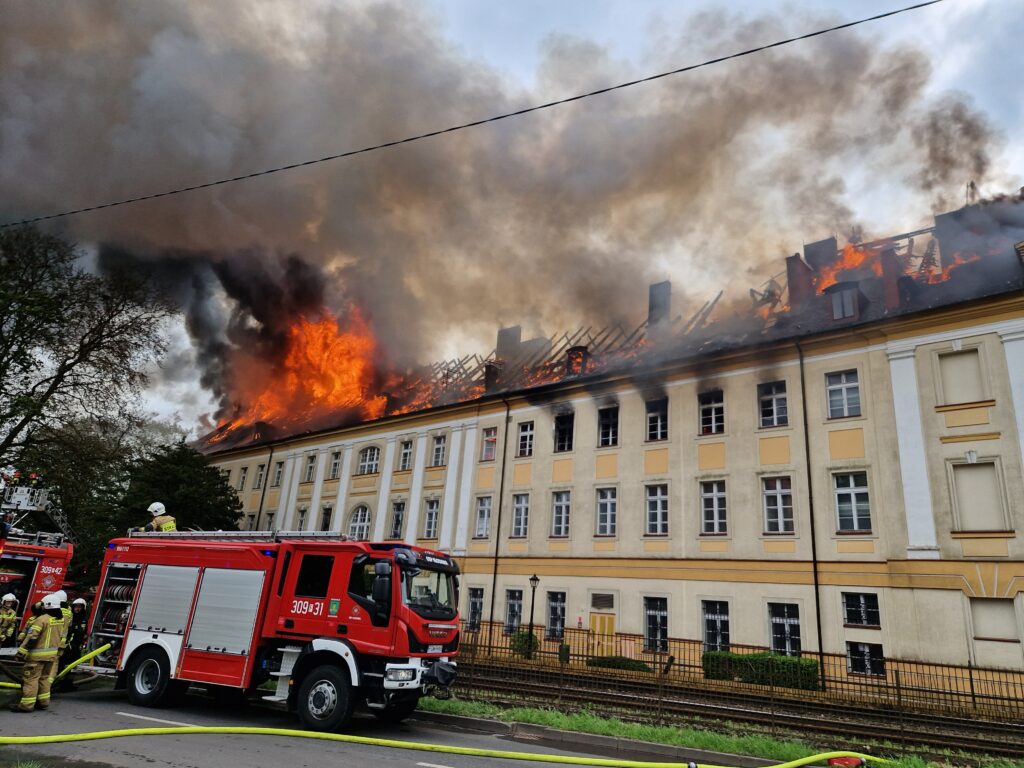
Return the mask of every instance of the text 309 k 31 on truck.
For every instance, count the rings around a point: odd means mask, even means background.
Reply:
[[[137,534],[108,543],[88,636],[91,650],[113,641],[112,649],[97,657],[92,669],[115,673],[133,703],[154,706],[171,704],[193,683],[251,692],[273,679],[277,687],[263,698],[288,705],[310,729],[329,731],[343,727],[359,704],[383,719],[398,721],[411,714],[424,693],[445,692],[454,683],[459,639],[457,605],[458,567],[446,554],[405,544],[350,541],[334,533],[203,533]]]

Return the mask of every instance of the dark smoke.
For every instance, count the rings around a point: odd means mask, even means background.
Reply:
[[[970,177],[983,185],[992,168],[993,130],[957,95],[933,100],[925,94],[930,72],[925,54],[904,43],[886,49],[868,29],[843,32],[555,110],[353,159],[75,218],[66,223],[80,240],[107,243],[103,264],[116,257],[142,263],[168,285],[184,309],[206,388],[223,397],[233,372],[225,369],[226,349],[252,343],[273,362],[289,315],[354,301],[365,309],[390,359],[400,366],[437,357],[448,332],[486,352],[498,323],[522,323],[529,334],[595,322],[634,324],[643,316],[647,283],[667,276],[698,295],[737,282],[741,291],[766,279],[800,239],[871,229],[856,219],[843,176],[870,161],[884,167],[878,184],[891,186],[914,180],[907,194],[921,212]],[[641,71],[591,42],[562,36],[546,42],[534,91],[515,90],[486,65],[455,52],[425,9],[409,1],[350,4],[85,0],[71,4],[39,2],[6,5],[0,48],[0,215],[6,220],[169,188],[337,152],[514,109],[832,24],[836,17],[796,12],[753,18],[723,10],[696,14],[683,28],[659,30]]]

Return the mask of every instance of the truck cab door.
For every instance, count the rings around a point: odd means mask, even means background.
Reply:
[[[394,581],[399,578],[398,569],[393,569],[391,560],[375,559],[363,554],[352,561],[347,588],[347,616],[344,617],[353,640],[360,642],[365,651],[381,655],[390,655],[393,645],[395,626],[393,618],[395,614],[394,597],[396,593]]]
[[[348,559],[336,553],[320,550],[297,547],[290,553],[290,561],[281,595],[276,630],[283,633],[295,633],[313,636],[333,636],[337,633],[327,630],[339,621],[338,615],[347,575],[344,564]]]

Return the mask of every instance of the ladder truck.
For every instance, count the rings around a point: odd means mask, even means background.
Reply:
[[[18,602],[17,609],[19,614],[18,629],[22,628],[31,616],[31,606],[49,594],[63,588],[74,550],[73,545],[64,538],[63,534],[43,532],[34,533],[8,527],[5,540],[0,541],[0,594],[14,594]],[[16,647],[0,648],[0,656],[14,656]]]
[[[377,543],[350,540],[336,533],[271,531],[267,532],[214,532],[134,533],[108,542],[89,627],[88,648],[92,651],[110,643],[112,648],[97,656],[90,670],[116,675],[132,703],[148,706],[171,706],[192,684],[262,696],[295,712],[308,729],[333,732],[345,726],[356,707],[364,707],[383,720],[400,721],[412,713],[424,693],[445,697],[456,676],[455,656],[459,645],[458,565],[444,553],[395,542]]]

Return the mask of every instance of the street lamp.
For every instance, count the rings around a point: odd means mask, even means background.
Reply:
[[[536,591],[540,581],[538,576],[535,574],[529,578],[529,582],[531,589],[531,604],[530,615],[529,632],[530,640],[528,641],[527,658],[532,659],[534,639],[534,612]]]

